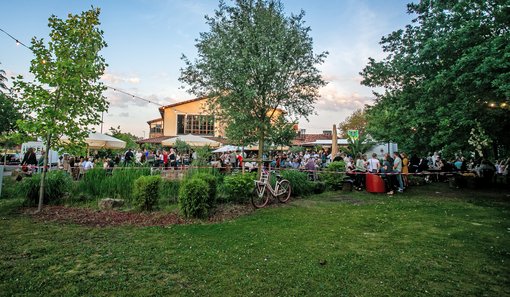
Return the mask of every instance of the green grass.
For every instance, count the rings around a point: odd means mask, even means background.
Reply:
[[[134,227],[96,228],[51,223],[43,224],[12,211],[20,204],[18,200],[0,200],[0,296],[320,296],[510,296],[510,199],[505,192],[475,192],[450,190],[443,184],[412,188],[409,193],[389,198],[382,195],[333,192],[294,201],[287,207],[267,208],[226,223],[138,228]]]

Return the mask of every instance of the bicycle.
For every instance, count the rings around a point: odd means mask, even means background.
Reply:
[[[274,189],[270,182],[270,173],[275,171],[263,171],[259,180],[255,180],[255,185],[254,194],[251,199],[252,203],[255,208],[261,208],[266,206],[271,196],[278,199],[279,202],[283,203],[287,202],[290,198],[291,194],[291,186],[289,181],[281,177],[281,175],[277,174],[276,175],[277,180]]]

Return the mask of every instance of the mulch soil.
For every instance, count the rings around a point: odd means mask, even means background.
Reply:
[[[64,206],[44,206],[41,212],[35,214],[35,208],[23,208],[21,212],[40,222],[48,222],[69,223],[92,227],[126,226],[126,225],[142,227],[153,226],[163,226],[181,224],[206,223],[213,223],[227,221],[251,213],[255,211],[251,205],[245,204],[241,205],[235,204],[224,204],[215,208],[210,216],[206,220],[187,219],[175,212],[141,212],[114,210],[97,210],[89,208]]]

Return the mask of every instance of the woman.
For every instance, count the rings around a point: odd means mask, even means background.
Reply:
[[[382,179],[385,179],[386,190],[388,195],[392,195],[394,194],[393,187],[394,189],[393,175],[385,174],[383,173],[392,173],[393,163],[391,158],[389,154],[386,154],[383,164],[380,170]]]
[[[357,159],[356,157],[355,170],[356,174],[355,179],[355,185],[357,190],[362,190],[365,184],[366,177],[365,175],[367,171],[367,159],[366,155],[364,155],[358,154]]]
[[[401,154],[402,164],[402,169],[401,174],[402,172],[402,178],[404,185],[404,187],[408,187],[408,182],[409,164],[409,160],[406,153],[402,152]]]

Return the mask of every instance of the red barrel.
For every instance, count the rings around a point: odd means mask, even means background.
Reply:
[[[385,185],[384,181],[379,175],[373,174],[367,174],[366,177],[366,188],[367,192],[374,193],[385,193]]]

